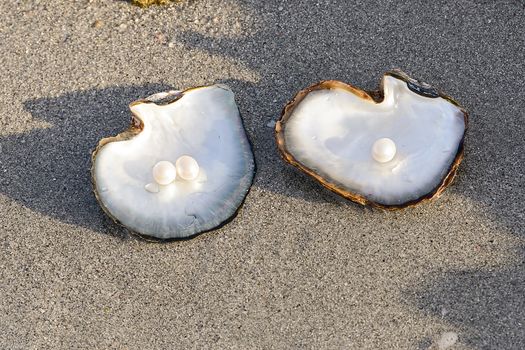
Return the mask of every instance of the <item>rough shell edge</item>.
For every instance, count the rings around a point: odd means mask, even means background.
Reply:
[[[238,108],[242,126],[247,138],[249,147],[252,154],[254,167],[249,187],[243,199],[235,212],[229,217],[215,227],[208,230],[202,231],[186,237],[178,237],[163,239],[143,234],[130,229],[113,216],[103,203],[98,193],[94,170],[95,170],[95,160],[98,153],[104,146],[112,142],[126,141],[132,139],[142,131],[144,126],[140,117],[132,112],[130,127],[124,131],[115,136],[103,138],[99,141],[91,156],[92,165],[90,170],[91,172],[91,181],[94,195],[97,201],[104,212],[114,223],[123,228],[133,235],[138,237],[146,241],[154,243],[165,243],[169,242],[189,240],[208,232],[220,229],[232,221],[239,213],[251,189],[257,168],[255,157],[253,157],[253,146],[244,126],[244,123]],[[166,93],[173,98],[170,102],[161,105],[167,105],[175,103],[186,93],[197,89],[209,87],[214,85],[202,86],[190,88],[180,91],[171,91]],[[138,104],[145,103],[157,103],[146,98],[134,101],[129,104],[130,108]],[[213,84],[220,86],[222,84]]]
[[[401,70],[395,69],[384,74],[381,80],[379,90],[367,91],[358,88],[350,84],[335,80],[328,80],[320,82],[310,86],[296,94],[294,98],[285,105],[280,118],[275,125],[275,135],[277,146],[281,156],[284,160],[316,180],[323,186],[333,192],[345,198],[360,204],[369,206],[385,210],[397,210],[413,206],[423,202],[431,200],[440,196],[443,192],[453,181],[464,155],[464,142],[468,124],[468,113],[451,97],[440,91],[436,90],[437,95],[447,100],[457,106],[462,112],[464,117],[465,129],[457,150],[454,160],[451,164],[447,173],[443,178],[439,185],[427,194],[416,199],[400,204],[392,205],[388,205],[372,201],[364,196],[347,190],[332,182],[328,181],[311,169],[301,163],[287,150],[284,135],[286,124],[296,106],[312,91],[324,89],[340,88],[348,91],[361,98],[379,103],[384,99],[384,78],[387,76],[392,76],[399,79],[419,86],[430,87],[428,84],[423,83],[411,78]]]

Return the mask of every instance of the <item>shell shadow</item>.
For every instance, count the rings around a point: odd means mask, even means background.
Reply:
[[[25,109],[31,113],[33,118],[42,120],[50,124],[49,128],[35,129],[23,134],[11,135],[0,138],[1,147],[0,162],[5,169],[0,181],[0,192],[31,209],[69,224],[77,225],[97,231],[120,236],[124,235],[123,231],[111,222],[101,210],[92,192],[90,172],[91,164],[91,153],[101,138],[115,135],[128,127],[130,122],[129,102],[156,92],[168,89],[167,85],[150,84],[142,86],[113,87],[68,93],[57,97],[29,100],[24,102]]]
[[[36,119],[49,123],[49,128],[35,129],[25,133],[5,136],[0,138],[0,163],[4,170],[0,179],[0,192],[12,199],[33,210],[66,223],[121,237],[127,236],[126,230],[116,225],[103,213],[92,192],[91,177],[91,154],[100,139],[120,133],[129,126],[131,115],[128,107],[129,103],[157,92],[169,90],[173,87],[163,84],[148,84],[140,86],[120,86],[67,93],[57,97],[32,99],[24,102],[24,108]],[[280,161],[273,142],[273,132],[264,125],[256,125],[255,117],[245,110],[253,101],[245,99],[247,91],[255,92],[257,88],[256,84],[233,80],[225,80],[236,93],[236,99],[245,123],[251,141],[259,171],[263,168],[259,183],[285,195],[322,200],[330,199],[330,194],[323,193],[312,180],[310,186],[305,186],[297,193],[287,185],[291,182],[304,183],[304,177]]]

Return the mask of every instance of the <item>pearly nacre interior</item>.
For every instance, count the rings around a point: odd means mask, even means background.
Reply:
[[[131,112],[143,122],[143,130],[128,140],[110,142],[101,147],[94,157],[93,172],[95,187],[99,200],[112,217],[134,232],[163,239],[186,237],[215,228],[234,215],[249,190],[254,172],[254,162],[251,148],[247,139],[232,91],[223,84],[187,90],[180,99],[166,105],[160,105],[150,102],[139,102],[131,105]],[[163,185],[154,180],[152,168],[161,161],[168,161],[175,165],[180,156],[191,155],[198,165],[197,173],[193,163],[187,159],[181,168],[189,181],[178,174],[173,182]]]
[[[460,108],[444,98],[423,96],[409,89],[406,81],[386,74],[383,81],[384,99],[379,103],[342,88],[324,89],[309,92],[296,106],[286,123],[284,137],[287,151],[300,163],[336,186],[361,195],[383,205],[400,205],[420,198],[437,187],[448,172],[458,152],[465,129],[464,114]],[[388,137],[395,145],[395,155],[391,160],[383,162],[374,159],[373,148],[375,141]]]

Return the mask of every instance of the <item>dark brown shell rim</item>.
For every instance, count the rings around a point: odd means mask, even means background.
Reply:
[[[253,159],[254,165],[253,174],[250,185],[243,199],[235,212],[231,216],[215,227],[208,230],[202,231],[186,237],[179,237],[163,239],[133,231],[123,224],[115,217],[111,213],[103,203],[98,194],[94,172],[95,159],[99,151],[106,145],[112,142],[126,141],[132,139],[142,131],[144,126],[142,121],[139,116],[132,112],[130,126],[126,130],[114,136],[104,138],[99,141],[91,156],[92,165],[90,170],[91,172],[91,181],[94,195],[97,201],[104,212],[113,222],[133,235],[138,237],[143,240],[154,243],[165,243],[169,242],[190,240],[205,233],[217,230],[229,223],[238,215],[250,191],[257,168],[255,158]],[[187,93],[197,89],[209,87],[210,86],[199,86],[186,89],[182,91],[176,91],[170,99],[170,103],[158,103],[147,98],[137,100],[130,103],[128,108],[143,103],[151,103],[161,105],[169,105],[175,103]],[[253,146],[248,134],[245,131],[250,149],[253,155]],[[245,130],[242,117],[240,117],[243,130]],[[220,87],[222,84],[214,84]]]
[[[406,73],[396,69],[385,73],[381,79],[379,89],[372,91],[366,91],[349,84],[335,80],[330,80],[322,81],[310,86],[296,94],[294,98],[285,105],[280,118],[275,125],[275,136],[278,149],[281,156],[284,160],[316,180],[323,186],[329,190],[345,198],[365,206],[366,205],[385,210],[394,210],[406,208],[439,197],[442,193],[453,181],[464,154],[464,142],[468,124],[468,113],[451,97],[438,90],[433,88],[429,85],[418,81],[409,77]],[[418,198],[401,204],[389,205],[376,202],[369,199],[363,195],[349,191],[341,185],[328,181],[311,169],[298,161],[287,149],[284,134],[287,122],[296,106],[311,92],[317,90],[339,88],[350,92],[363,99],[380,103],[384,97],[384,77],[391,76],[401,80],[411,85],[411,90],[416,93],[429,98],[437,97],[441,97],[455,105],[460,109],[464,117],[465,129],[457,150],[456,155],[446,174],[438,185],[429,193]],[[418,87],[421,92],[418,92]]]

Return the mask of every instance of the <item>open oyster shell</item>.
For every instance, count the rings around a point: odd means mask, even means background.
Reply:
[[[154,95],[147,99],[131,103],[130,108],[133,115],[131,127],[119,135],[101,140],[92,157],[92,179],[96,197],[104,211],[117,222],[135,233],[160,239],[186,238],[217,227],[234,216],[248,192],[252,182],[255,166],[250,144],[247,138],[232,91],[225,84],[190,89],[182,92],[173,91]],[[154,182],[152,170],[157,162],[168,161],[174,164],[182,155],[190,155],[199,163],[198,177],[190,182],[179,177],[167,185],[160,185]],[[154,102],[167,97],[173,99],[169,104],[158,104]]]
[[[331,191],[358,203],[385,209],[399,209],[436,197],[452,182],[463,156],[463,146],[468,117],[467,112],[448,96],[425,84],[412,79],[402,72],[398,70],[384,73],[379,91],[367,92],[345,83],[333,80],[320,82],[301,91],[285,107],[275,129],[277,145],[283,159],[314,178]],[[392,160],[383,163],[375,160],[371,151],[376,141],[386,137],[394,142],[397,150]]]

